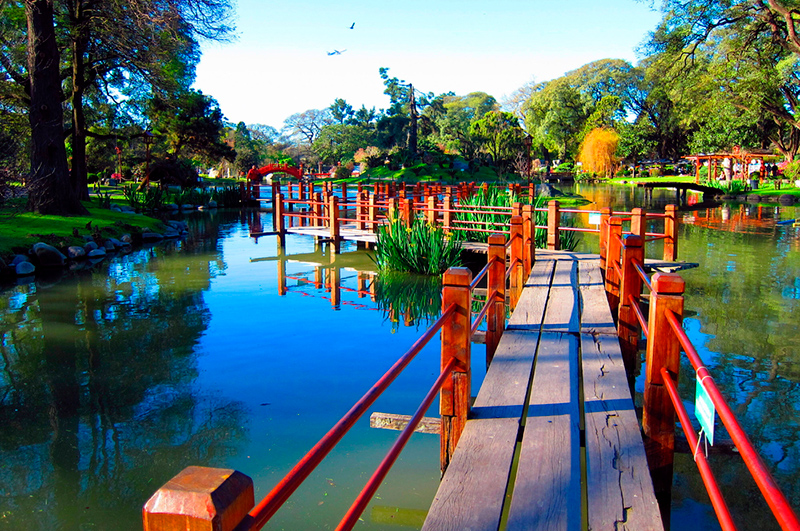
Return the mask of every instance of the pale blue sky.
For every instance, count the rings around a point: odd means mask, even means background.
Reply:
[[[491,2],[471,0],[408,0],[388,3],[377,0],[344,0],[340,1],[298,0],[277,3],[254,0],[239,0],[236,7],[238,39],[233,43],[204,45],[194,87],[216,98],[226,118],[232,122],[261,123],[280,128],[287,117],[295,113],[329,106],[338,97],[357,107],[387,108],[389,103],[377,69],[389,66],[391,75],[410,82],[424,92],[466,94],[473,91],[485,91],[500,100],[530,80],[541,81],[552,79],[594,60],[616,57],[637,63],[635,49],[660,20],[660,14],[648,7],[648,3],[634,0],[562,0],[558,2],[538,0],[495,0]],[[345,50],[341,55],[327,56],[332,50]]]

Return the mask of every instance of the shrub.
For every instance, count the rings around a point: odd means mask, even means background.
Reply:
[[[461,265],[461,242],[459,238],[445,234],[444,229],[430,225],[421,218],[414,218],[411,227],[406,227],[405,221],[395,217],[394,213],[390,213],[389,223],[378,227],[377,240],[375,250],[375,262],[381,270],[390,270],[428,275],[440,275],[450,267]]]

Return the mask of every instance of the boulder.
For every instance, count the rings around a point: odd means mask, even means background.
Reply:
[[[66,263],[66,256],[60,251],[54,247],[43,242],[40,242],[33,245],[33,252],[37,259],[39,265],[45,268],[50,267],[63,267]]]
[[[95,250],[99,247],[97,243],[93,240],[92,241],[88,241],[83,247],[87,254],[93,250]]]
[[[74,260],[78,259],[85,258],[86,254],[86,250],[82,247],[78,246],[69,246],[67,249],[67,255],[70,259]]]
[[[102,248],[95,248],[87,253],[88,258],[102,258],[106,256],[106,250]]]
[[[121,243],[125,245],[129,245],[131,244],[133,240],[131,235],[127,233],[123,234],[120,238]]]
[[[175,239],[180,237],[180,232],[177,230],[170,228],[164,232],[164,233],[163,237],[169,239]]]
[[[783,205],[792,205],[797,201],[796,197],[790,194],[781,194],[778,199],[780,204]]]
[[[18,263],[15,267],[15,269],[17,276],[25,276],[30,275],[34,273],[36,269],[32,263],[28,261],[23,261]]]
[[[28,262],[30,261],[28,257],[24,255],[16,254],[9,265],[11,267],[16,267],[19,263],[24,262]]]
[[[747,202],[756,203],[760,202],[761,200],[761,196],[757,194],[748,194],[746,198]]]
[[[103,247],[106,251],[107,252],[112,252],[116,250],[116,248],[113,243],[109,240],[106,240],[103,245]]]
[[[106,241],[107,243],[109,242],[117,249],[123,246],[123,243],[118,239],[109,237]]]

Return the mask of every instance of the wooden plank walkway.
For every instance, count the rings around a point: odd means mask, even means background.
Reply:
[[[423,531],[544,530],[663,530],[650,478],[636,414],[628,387],[619,345],[601,279],[598,256],[537,250],[537,261],[496,352],[457,447],[424,524]]]

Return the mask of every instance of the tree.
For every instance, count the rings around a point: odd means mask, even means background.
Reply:
[[[169,153],[177,159],[184,154],[201,158],[205,160],[218,160],[223,157],[233,160],[235,153],[223,140],[223,117],[216,100],[195,90],[190,90],[178,94],[170,98],[153,98],[149,112],[154,132],[166,138]]]
[[[131,101],[152,91],[170,91],[180,87],[188,87],[194,75],[194,66],[199,58],[198,39],[223,39],[232,31],[227,23],[229,7],[227,0],[167,0],[161,3],[150,0],[111,1],[99,3],[86,0],[26,0],[29,42],[27,63],[16,61],[13,55],[4,55],[1,64],[7,77],[16,81],[28,92],[48,90],[34,85],[50,85],[58,89],[50,91],[48,102],[61,102],[64,93],[71,114],[72,186],[82,195],[86,195],[86,139],[91,133],[85,114],[85,100],[88,95],[99,101],[113,101],[121,95],[125,101]],[[32,123],[32,173],[37,176],[43,171],[53,178],[45,180],[34,178],[38,186],[43,184],[43,195],[38,192],[31,197],[31,208],[41,211],[43,200],[65,212],[75,209],[74,200],[60,192],[60,175],[65,172],[60,149],[55,151],[36,121]],[[63,62],[69,75],[62,87],[59,65]],[[32,72],[35,64],[47,64],[53,67]],[[45,157],[39,145],[50,144]],[[35,42],[46,42],[46,46],[37,46]]]
[[[322,160],[328,163],[346,162],[352,160],[354,155],[358,150],[374,143],[375,137],[374,133],[362,127],[354,125],[343,125],[335,124],[323,127],[313,145],[313,149]]]
[[[352,124],[351,123],[354,117],[354,112],[352,106],[343,99],[337,98],[329,108],[332,120],[340,125]]]
[[[498,106],[494,97],[482,92],[473,92],[463,96],[458,96],[451,94],[445,94],[436,97],[425,111],[424,116],[432,121],[436,132],[432,135],[432,140],[446,149],[460,152],[466,158],[472,158],[477,148],[474,144],[474,140],[469,132],[470,124],[475,120],[482,117],[488,112],[498,110]]]
[[[296,113],[287,118],[284,122],[284,129],[290,138],[295,138],[306,143],[308,146],[312,145],[324,126],[332,124],[333,120],[330,109],[310,109],[300,113]]]
[[[470,127],[470,133],[479,143],[483,151],[490,156],[494,164],[498,176],[502,176],[507,166],[513,159],[522,146],[525,135],[520,127],[517,119],[512,113],[500,111],[489,111],[481,118],[473,122]]]
[[[578,159],[582,164],[585,171],[599,174],[603,174],[607,177],[611,177],[618,163],[616,156],[615,157],[619,140],[619,136],[613,129],[601,127],[594,129],[587,134],[581,146],[581,150]]]

